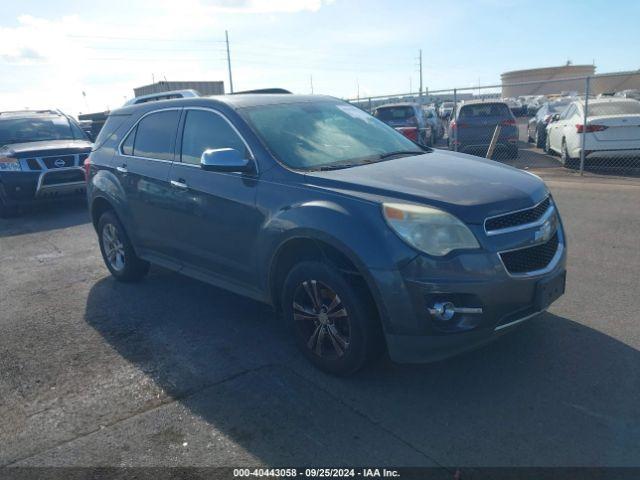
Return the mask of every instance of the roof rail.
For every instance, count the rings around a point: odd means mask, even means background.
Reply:
[[[232,93],[232,95],[243,94],[292,94],[292,92],[282,88],[266,88],[262,89],[258,89],[236,92]]]
[[[200,95],[196,90],[190,89],[186,89],[184,90],[176,90],[159,92],[141,96],[132,98],[125,103],[124,106],[128,106],[155,101],[157,101],[180,98],[188,98],[199,97]]]

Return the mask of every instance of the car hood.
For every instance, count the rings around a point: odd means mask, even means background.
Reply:
[[[467,223],[482,223],[486,217],[533,206],[543,200],[548,193],[547,187],[540,178],[532,174],[496,162],[458,153],[435,150],[429,153],[337,170],[308,172],[306,176],[309,183],[318,187],[376,202],[391,201],[402,201],[429,205],[448,211]]]
[[[84,140],[51,140],[45,141],[30,142],[10,144],[0,147],[0,152],[4,155],[16,157],[20,158],[38,156],[63,154],[82,153],[90,151],[92,146],[91,142]]]

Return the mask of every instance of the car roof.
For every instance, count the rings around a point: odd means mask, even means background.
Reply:
[[[14,117],[22,117],[45,116],[64,116],[64,114],[57,110],[52,110],[48,109],[46,110],[24,110],[8,111],[4,111],[0,112],[0,119]]]
[[[488,100],[476,100],[464,101],[461,106],[461,108],[465,106],[471,105],[488,104],[501,104],[507,106],[507,102],[500,100],[496,100],[490,99]]]
[[[605,97],[603,98],[589,98],[589,105],[596,105],[610,103],[636,103],[639,101],[631,98],[617,97]],[[576,103],[580,105],[580,106],[584,106],[585,101],[581,98],[573,101],[572,103]]]
[[[151,102],[146,102],[141,104],[124,106],[112,112],[111,115],[115,115],[130,114],[136,112],[148,111],[166,108],[171,108],[191,106],[225,106],[234,109],[239,109],[267,105],[300,103],[335,102],[340,100],[334,97],[322,95],[269,94],[236,94],[232,95],[220,95],[190,98],[182,98],[162,100]]]
[[[375,108],[378,109],[387,108],[402,107],[414,107],[419,106],[419,104],[412,102],[397,102],[399,103],[395,103],[385,104]]]

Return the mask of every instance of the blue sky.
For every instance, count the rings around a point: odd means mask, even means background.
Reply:
[[[225,29],[229,30],[235,90],[274,86],[285,87],[297,93],[309,93],[312,75],[315,92],[344,97],[379,95],[418,89],[417,50],[423,49],[424,85],[432,89],[499,83],[502,71],[564,64],[568,59],[577,64],[595,62],[598,72],[640,69],[640,1],[603,1],[435,0],[378,1],[336,0],[160,0],[62,1],[26,0],[3,4],[0,25],[0,109],[59,107],[72,114],[117,107],[132,94],[132,88],[158,79],[179,80],[224,80],[228,88],[223,38]]]

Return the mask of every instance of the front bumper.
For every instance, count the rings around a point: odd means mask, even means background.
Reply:
[[[563,292],[566,270],[566,253],[564,233],[561,226],[558,230],[559,240],[558,253],[544,269],[521,275],[510,274],[496,252],[485,251],[465,254],[436,262],[421,255],[397,272],[373,272],[384,307],[383,316],[388,351],[391,359],[399,363],[415,363],[437,361],[488,343],[525,322],[540,316],[549,305],[540,301],[541,285],[558,278],[554,284],[561,284]],[[433,314],[433,305],[449,301],[457,306],[469,309],[472,313],[456,313],[452,319],[444,321]]]
[[[8,206],[22,205],[76,195],[84,197],[86,186],[83,169],[79,167],[53,169],[40,172],[28,171],[2,172],[0,176],[0,197],[4,204]]]

